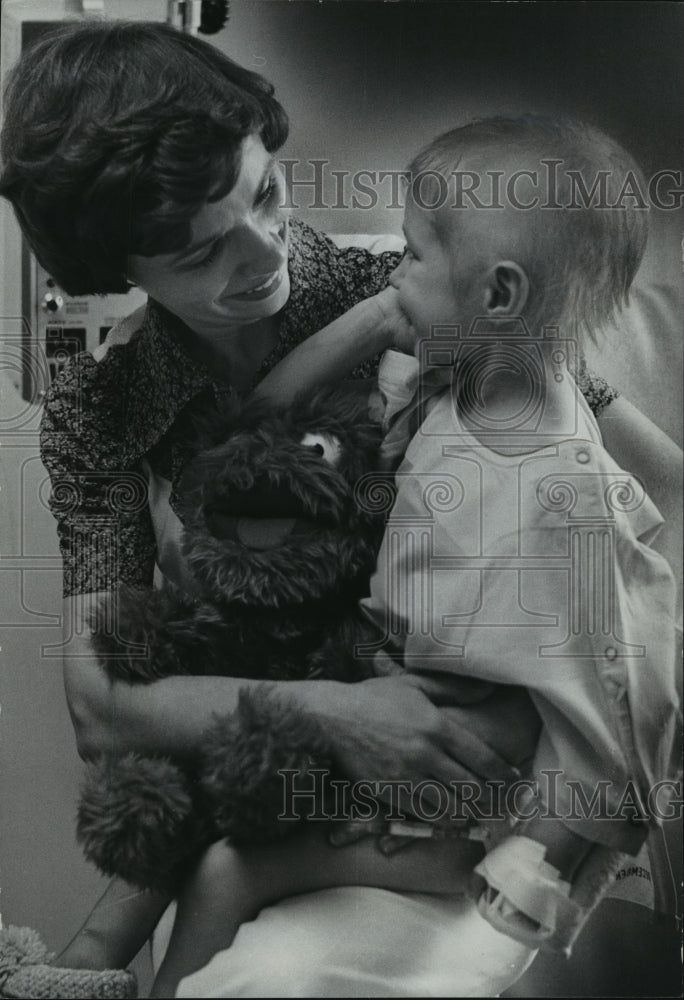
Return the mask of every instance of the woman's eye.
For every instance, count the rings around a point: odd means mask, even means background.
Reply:
[[[273,190],[275,186],[275,182],[272,177],[269,177],[267,187],[263,187],[257,196],[257,205],[264,205],[269,199],[273,193]]]
[[[258,205],[262,205],[269,202],[276,191],[277,185],[274,177],[271,176],[267,184],[258,195],[257,202]]]
[[[195,263],[194,267],[207,267],[215,261],[220,251],[221,245],[221,241],[216,241],[211,247],[208,254],[203,258]]]

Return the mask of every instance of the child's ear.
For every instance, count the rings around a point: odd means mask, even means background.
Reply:
[[[489,270],[486,278],[484,298],[484,306],[487,314],[494,316],[522,316],[529,296],[529,280],[525,271],[520,265],[512,261],[500,261]]]

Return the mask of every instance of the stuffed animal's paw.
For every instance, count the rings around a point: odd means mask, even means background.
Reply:
[[[207,737],[207,747],[201,779],[202,788],[208,799],[214,821],[221,832],[236,842],[266,842],[288,834],[297,828],[298,822],[323,809],[323,771],[327,774],[332,764],[330,747],[320,724],[298,706],[294,700],[275,693],[273,688],[263,685],[257,689],[241,691],[237,712],[219,719]]]
[[[106,875],[117,875],[136,886],[165,890],[172,889],[176,882],[179,865],[192,852],[199,835],[195,806],[187,778],[178,767],[166,759],[148,758],[131,753],[121,757],[104,757],[89,766],[78,812],[77,835],[87,857]]]

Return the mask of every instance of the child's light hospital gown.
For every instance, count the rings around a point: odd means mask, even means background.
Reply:
[[[678,711],[675,683],[674,582],[666,561],[649,547],[663,520],[637,480],[620,469],[603,448],[598,425],[570,377],[557,390],[561,413],[540,423],[534,436],[502,448],[514,438],[499,434],[496,450],[466,429],[448,388],[431,397],[423,412],[424,419],[396,473],[396,494],[366,607],[408,669],[448,672],[528,688],[544,724],[534,763],[534,778],[540,779],[538,804],[556,813],[576,834],[603,846],[636,855],[646,835],[648,823],[633,814],[637,802],[661,810],[668,788],[657,783],[671,777]]]

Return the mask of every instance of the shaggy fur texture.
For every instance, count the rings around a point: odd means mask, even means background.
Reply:
[[[86,856],[97,857],[100,869],[107,875],[121,874],[133,884],[162,889],[167,885],[168,873],[174,871],[201,841],[201,828],[194,813],[195,801],[187,774],[167,759],[149,759],[133,753],[116,758],[103,758],[92,765],[88,777],[88,791],[81,800],[78,813],[78,827],[82,845]],[[164,859],[159,867],[149,865],[153,858]]]
[[[385,519],[364,506],[355,489],[360,478],[378,468],[379,428],[368,418],[366,396],[344,389],[324,390],[283,413],[271,413],[262,406],[242,407],[235,401],[226,412],[212,416],[198,432],[197,456],[186,471],[181,485],[185,527],[184,551],[198,590],[192,597],[172,587],[150,595],[120,590],[115,608],[103,606],[94,624],[94,641],[102,664],[113,679],[145,684],[170,675],[217,675],[274,680],[321,678],[355,682],[371,674],[369,661],[355,658],[354,646],[376,638],[357,607],[373,569]],[[238,841],[262,842],[292,832],[298,824],[279,820],[284,789],[279,769],[301,770],[303,783],[311,768],[332,768],[332,752],[323,729],[291,700],[266,685],[255,695],[242,690],[236,713],[218,719],[207,735],[204,755],[196,761],[107,756],[89,767],[78,815],[78,834],[87,856],[103,871],[144,887],[172,889],[200,848],[224,835]]]

